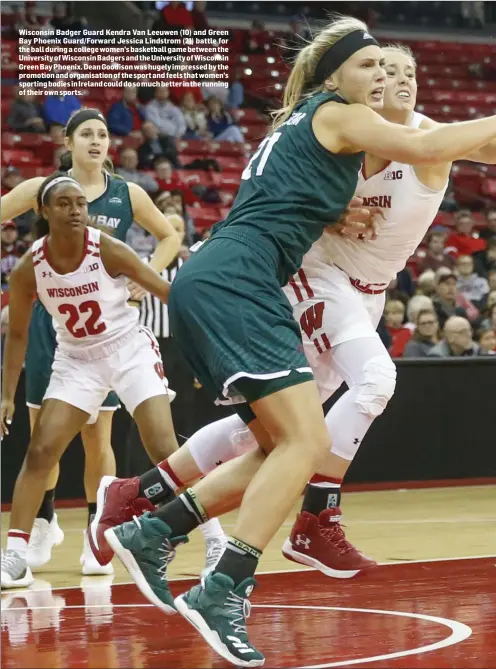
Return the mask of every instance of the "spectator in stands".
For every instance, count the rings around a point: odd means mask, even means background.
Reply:
[[[492,208],[486,211],[485,215],[487,227],[480,231],[480,237],[488,242],[490,240],[496,240],[496,208]]]
[[[424,296],[433,297],[436,293],[435,272],[431,269],[426,270],[419,276],[417,284],[418,289],[416,294],[426,295]]]
[[[50,20],[50,23],[53,28],[57,30],[81,30],[87,26],[87,20],[83,17],[76,19],[68,14],[67,2],[57,2],[53,4],[53,16]]]
[[[195,30],[208,30],[209,26],[208,20],[205,12],[206,6],[206,1],[195,1],[192,12],[193,25]]]
[[[465,255],[461,255],[457,258],[456,265],[456,270],[458,274],[457,288],[459,292],[466,296],[477,308],[480,308],[489,292],[489,288],[488,281],[484,278],[477,275],[474,271],[474,260],[472,256]]]
[[[475,223],[472,214],[469,210],[461,210],[455,214],[454,218],[456,231],[450,235],[446,241],[446,251],[456,257],[459,255],[471,255],[477,252],[482,251],[486,248],[486,242],[473,234],[473,230]]]
[[[215,140],[219,141],[244,142],[244,138],[240,129],[235,123],[233,118],[224,108],[220,100],[215,97],[210,97],[207,102],[207,106],[208,110],[207,119],[208,128]]]
[[[417,314],[416,327],[402,354],[404,358],[413,358],[426,357],[431,349],[439,342],[439,323],[434,310],[427,309],[423,309]]]
[[[480,276],[487,276],[489,271],[496,265],[496,239],[491,238],[487,240],[487,245],[486,249],[475,254],[474,256],[476,271]]]
[[[116,172],[126,180],[137,184],[150,194],[156,193],[159,189],[159,186],[156,180],[151,175],[141,172],[137,169],[138,165],[138,154],[136,150],[130,147],[121,150],[119,154],[120,162],[120,167],[117,168]]]
[[[138,149],[139,169],[143,169],[148,170],[153,169],[154,160],[158,157],[166,157],[176,168],[180,167],[177,154],[177,149],[173,139],[164,134],[159,136],[157,126],[151,121],[145,121],[142,126],[142,133],[145,139],[143,143]]]
[[[244,42],[242,49],[245,54],[263,54],[265,51],[264,45],[267,39],[265,25],[259,20],[253,20],[252,22],[251,29],[246,32]]]
[[[441,328],[444,328],[444,325],[450,316],[459,316],[467,318],[467,313],[463,307],[458,306],[457,301],[457,276],[452,272],[448,270],[445,272],[440,272],[436,277],[436,290],[437,294],[433,301],[434,308],[438,318]]]
[[[144,107],[139,102],[137,98],[137,90],[136,86],[126,86],[123,88],[121,100],[113,103],[110,108],[107,114],[107,121],[110,132],[115,135],[122,136],[126,136],[139,134],[141,136],[142,123],[145,117]]]
[[[496,262],[491,268],[488,273],[487,275],[487,279],[489,287],[489,291],[496,291]]]
[[[173,190],[179,190],[183,195],[184,200],[187,205],[199,205],[199,199],[187,184],[185,184],[178,174],[174,172],[171,162],[168,159],[159,157],[154,162],[154,168],[156,175],[156,180],[160,191],[166,191],[170,193]]]
[[[19,233],[16,224],[13,220],[7,220],[2,224],[1,231],[1,279],[2,289],[6,286],[10,273],[20,257],[24,254],[27,249],[26,244],[19,239]]]
[[[494,329],[489,327],[481,328],[477,331],[476,336],[476,340],[479,346],[479,355],[496,355],[496,333]]]
[[[238,109],[243,105],[244,99],[244,87],[235,68],[230,68],[230,73],[229,71],[230,78],[226,103],[225,102],[227,110]]]
[[[170,204],[174,207],[176,211],[183,219],[185,227],[184,232],[186,242],[190,247],[197,239],[195,226],[192,218],[188,213],[182,192],[178,189],[173,189],[170,193]]]
[[[69,94],[67,95],[63,94],[50,95],[46,96],[42,106],[42,112],[46,125],[49,126],[54,123],[65,126],[73,112],[81,108],[81,103],[79,97]]]
[[[408,301],[407,308],[407,323],[405,323],[405,327],[409,328],[412,333],[415,329],[418,316],[421,310],[427,310],[434,311],[434,307],[432,299],[424,295],[415,295]]]
[[[300,14],[292,16],[289,22],[289,31],[286,31],[282,39],[283,50],[282,54],[285,60],[291,61],[294,57],[294,50],[297,48],[301,48],[307,42],[311,40],[311,32],[304,16]]]
[[[27,91],[21,96],[18,91],[10,109],[7,121],[8,126],[17,132],[36,132],[41,133],[45,132],[45,125],[42,116],[42,110],[38,101],[40,96]]]
[[[478,345],[472,340],[472,329],[470,323],[466,318],[459,316],[452,316],[446,320],[444,328],[444,338],[435,346],[431,350],[428,354],[429,357],[451,357],[474,356],[478,355]]]
[[[145,109],[145,113],[146,119],[152,121],[158,129],[159,134],[164,134],[171,137],[178,138],[182,137],[186,131],[186,122],[180,109],[169,100],[169,86],[159,86],[155,92],[155,99],[148,104]]]
[[[58,146],[60,147],[56,147],[53,153],[52,162],[53,169],[57,171],[61,169],[61,156],[68,151],[67,150],[64,146]]]
[[[192,13],[188,10],[183,2],[175,1],[171,1],[163,8],[162,13],[163,25],[170,29],[176,29],[187,28],[194,29]]]
[[[24,180],[21,173],[17,167],[13,166],[8,166],[4,171],[2,178],[1,191],[2,196],[9,192]]]
[[[465,0],[460,3],[460,7],[463,27],[467,26],[471,28],[483,28],[485,24],[484,2],[480,0],[473,0],[465,1]]]
[[[43,16],[37,14],[37,3],[34,1],[26,1],[25,4],[25,22],[27,27],[31,30],[45,30],[48,21],[47,17]]]
[[[192,93],[187,91],[183,96],[181,102],[181,110],[185,119],[187,127],[185,134],[183,135],[184,139],[206,139],[212,136],[207,127],[207,120],[203,105],[198,105]]]
[[[433,270],[435,273],[441,266],[453,269],[454,265],[454,259],[446,253],[444,247],[446,236],[444,232],[440,231],[433,231],[428,234],[427,244],[427,248],[424,259],[418,264],[418,271],[420,274],[427,270]]]
[[[390,350],[389,350],[391,357],[396,358],[402,356],[406,345],[411,337],[411,330],[403,325],[405,314],[405,306],[401,300],[395,299],[391,299],[386,302],[384,313],[387,329],[391,337],[392,343]]]

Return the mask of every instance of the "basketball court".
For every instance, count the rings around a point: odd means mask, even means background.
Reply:
[[[266,667],[307,668],[349,666],[405,668],[450,667],[496,667],[496,487],[476,486],[347,493],[342,498],[348,539],[381,564],[376,569],[349,580],[331,579],[285,560],[279,550],[291,526],[290,518],[266,551],[261,562],[258,589],[251,598],[253,606],[249,623],[250,637],[266,656]],[[133,667],[202,668],[227,666],[180,616],[165,616],[144,599],[118,562],[114,577],[81,577],[79,570],[85,509],[60,509],[58,519],[66,534],[64,543],[53,550],[52,559],[31,589],[2,592],[2,666],[6,668],[35,667]],[[189,545],[182,547],[170,569],[173,595],[189,589],[204,563],[202,535],[195,532]],[[235,518],[233,513],[221,519],[228,534]],[[3,514],[3,528],[7,527],[8,514]]]

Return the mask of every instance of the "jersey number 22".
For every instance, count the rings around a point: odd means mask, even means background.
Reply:
[[[106,330],[106,326],[103,321],[97,322],[102,315],[99,303],[93,300],[89,300],[81,303],[77,306],[70,303],[61,304],[58,308],[59,313],[63,315],[68,314],[68,318],[65,325],[71,334],[76,338],[100,334]],[[82,314],[89,314],[84,323],[78,327]]]

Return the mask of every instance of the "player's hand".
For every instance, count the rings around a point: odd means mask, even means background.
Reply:
[[[0,413],[0,428],[2,437],[9,434],[9,426],[11,425],[13,416],[15,409],[14,401],[2,400],[1,404]]]
[[[148,292],[140,286],[134,282],[128,279],[127,284],[128,291],[130,292],[130,299],[139,303]]]
[[[340,235],[352,239],[359,239],[364,241],[373,240],[378,237],[380,225],[379,218],[384,218],[384,214],[381,208],[374,206],[372,207],[363,205],[363,199],[359,197],[354,197],[348,205],[339,222],[328,227],[327,232]]]

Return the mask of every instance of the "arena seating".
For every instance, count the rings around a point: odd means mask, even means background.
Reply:
[[[407,40],[408,44],[414,51],[418,64],[418,110],[441,122],[471,119],[496,113],[496,82],[483,78],[483,66],[495,62],[494,47],[489,44]],[[214,158],[222,172],[204,172],[181,170],[181,175],[187,183],[193,182],[216,186],[220,191],[234,195],[238,187],[241,173],[247,162],[247,158],[267,131],[267,118],[254,108],[249,106],[233,112],[246,140],[244,144],[225,142],[181,139],[176,142],[181,165],[187,165],[197,159]],[[280,31],[267,31],[264,35],[264,54],[243,54],[246,31],[237,29],[232,31],[230,61],[236,75],[244,86],[246,103],[266,108],[274,104],[280,96],[289,67],[283,58],[284,53],[279,45],[284,34]],[[2,85],[2,165],[17,166],[25,177],[50,173],[54,146],[48,136],[13,132],[7,126],[8,111],[16,88],[11,78]],[[453,183],[459,205],[481,208],[494,198],[496,190],[496,168],[467,164],[454,165]],[[99,92],[88,90],[82,100],[85,106],[95,106],[105,113],[113,102],[121,97],[121,89],[105,89]],[[197,227],[201,230],[217,220],[219,209],[206,206],[190,208]],[[112,137],[110,155],[114,160],[118,160],[118,151],[127,147],[138,148],[140,140],[134,137]],[[16,41],[2,41],[2,56],[7,53],[14,66],[17,61]],[[11,69],[8,77],[17,77],[17,70]]]

